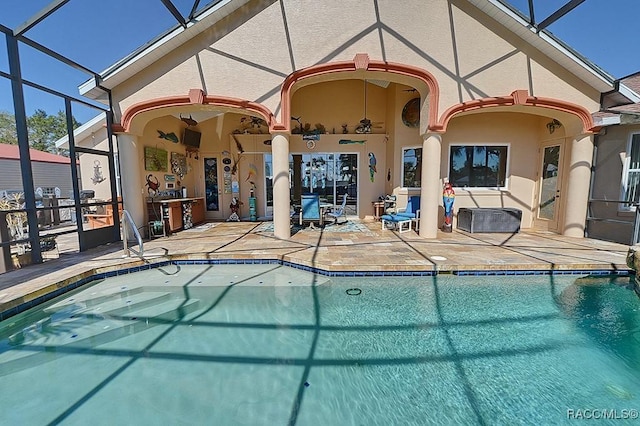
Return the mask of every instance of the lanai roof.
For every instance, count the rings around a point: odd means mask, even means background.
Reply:
[[[82,2],[77,3],[66,0],[40,0],[40,4],[34,1],[24,5],[26,22],[11,29],[5,26],[10,24],[0,18],[0,30],[13,32],[24,43],[92,76],[90,80],[79,85],[80,93],[95,101],[107,103],[108,90],[118,85],[161,57],[170,50],[183,44],[239,8],[254,4],[249,0],[145,0],[135,6],[162,8],[171,28],[157,36],[101,72],[95,72],[81,60],[69,59],[49,46],[47,39],[38,38],[38,26],[53,19],[55,25],[57,16],[67,8],[86,7]],[[603,94],[603,111],[595,113],[594,117],[614,115],[621,111],[636,112],[636,107],[631,105],[640,103],[640,79],[637,74],[617,80],[548,31],[553,24],[585,0],[563,1],[555,12],[541,20],[534,19],[534,0],[528,0],[529,12],[523,12],[526,8],[523,3],[513,0],[465,0],[508,30],[517,35],[586,83]],[[135,28],[141,32],[149,32],[148,28],[159,28],[155,23]],[[119,1],[129,5],[128,0],[114,0],[110,5],[117,9]],[[134,7],[125,14],[133,15]],[[520,4],[520,10],[513,5]],[[160,27],[168,28],[163,23]]]
[[[164,55],[194,37],[239,8],[248,4],[249,0],[220,0],[212,2],[211,6],[195,16],[183,25],[178,25],[129,55],[117,63],[102,72],[100,80],[90,79],[80,86],[80,92],[85,96],[98,100],[103,99],[105,94],[101,87],[111,89],[159,59]],[[614,89],[614,78],[606,72],[544,29],[527,19],[505,0],[467,0],[472,4],[505,27],[539,50],[592,87],[601,92],[608,92]],[[639,95],[636,101],[640,101]]]

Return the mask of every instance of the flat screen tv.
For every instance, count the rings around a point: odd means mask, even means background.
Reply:
[[[201,138],[201,133],[190,129],[186,128],[183,134],[182,143],[188,147],[195,149],[199,149]]]

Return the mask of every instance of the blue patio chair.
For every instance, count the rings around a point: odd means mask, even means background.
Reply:
[[[310,227],[314,228],[313,222],[317,220],[321,226],[322,222],[322,218],[320,214],[320,203],[319,196],[314,194],[303,194],[301,198],[301,205],[299,219],[299,224],[303,226],[303,222],[310,222]]]
[[[401,233],[406,232],[411,230],[411,226],[412,220],[410,217],[402,216],[395,214],[386,214],[381,216],[382,230],[390,229],[394,229]]]
[[[414,228],[417,232],[420,218],[420,196],[411,196],[409,199],[405,208],[399,208],[396,214],[401,217],[406,217],[411,219],[414,224]]]
[[[330,210],[325,213],[325,215],[330,217],[334,219],[334,224],[338,224],[339,218],[344,217],[346,223],[348,220],[346,216],[346,204],[348,196],[347,194],[344,194],[342,204],[334,210]]]

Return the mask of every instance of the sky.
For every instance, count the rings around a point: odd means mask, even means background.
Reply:
[[[26,33],[27,37],[99,73],[155,37],[176,25],[176,21],[160,0],[72,0]],[[640,16],[640,0],[586,0],[576,8],[547,28],[547,29],[579,53],[615,78],[621,78],[640,70],[640,45],[637,41],[637,21]],[[78,86],[89,79],[89,75],[68,67],[27,46],[20,44],[20,54],[23,78],[79,98]],[[2,0],[0,24],[13,30],[51,2],[51,0]],[[25,102],[28,116],[39,107],[51,115],[64,108],[63,100],[31,88],[25,88]],[[569,0],[535,0],[534,17],[539,23]],[[0,111],[13,111],[10,83],[6,78],[0,78]],[[73,103],[73,113],[78,121],[86,122],[100,111]],[[0,71],[9,73],[6,44],[0,41]],[[183,15],[188,15],[194,0],[172,0]],[[529,13],[528,0],[507,0],[528,17]],[[200,9],[213,0],[201,0]]]

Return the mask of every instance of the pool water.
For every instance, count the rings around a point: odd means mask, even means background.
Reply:
[[[0,424],[140,425],[181,424],[252,425],[454,425],[574,424],[578,410],[606,410],[618,420],[599,420],[598,424],[634,424],[633,413],[640,405],[640,299],[628,286],[630,278],[587,278],[575,276],[461,277],[454,276],[350,278],[326,277],[278,265],[171,265],[161,268],[105,279],[0,323]]]

